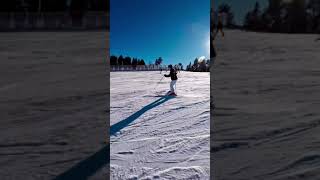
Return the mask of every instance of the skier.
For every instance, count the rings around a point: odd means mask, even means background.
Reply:
[[[166,75],[166,74],[163,76],[167,77],[171,77],[170,90],[167,94],[167,95],[171,95],[176,96],[176,94],[174,90],[174,85],[176,84],[178,77],[177,79],[177,74],[176,70],[171,66],[173,65],[169,65],[168,67],[170,70],[170,74]]]

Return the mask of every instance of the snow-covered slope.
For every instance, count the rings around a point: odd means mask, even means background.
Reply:
[[[163,75],[158,72],[111,72],[111,81],[110,122],[111,128],[110,147],[110,165],[111,179],[152,179],[156,178],[165,179],[182,179],[186,178],[197,179],[209,179],[210,173],[210,160],[209,155],[210,147],[210,78],[209,73],[202,73],[182,72],[178,74],[177,90],[178,96],[173,98],[169,98],[158,96],[160,94],[165,94],[169,88],[170,78],[165,78],[159,83]]]
[[[320,98],[320,87],[319,83],[320,77],[320,41],[314,42],[318,35],[261,33],[237,31],[226,31],[225,39],[220,37],[216,39],[216,46],[218,55],[212,72],[214,78],[211,79],[212,95],[215,102],[216,108],[213,112],[212,142],[213,148],[211,152],[214,160],[213,177],[217,179],[231,180],[236,179],[282,180],[289,179],[320,179],[320,116],[319,112]]]
[[[86,167],[97,162],[86,163],[89,157],[98,152],[106,146],[106,122],[109,116],[106,112],[109,93],[107,82],[109,77],[106,71],[106,41],[110,35],[102,32],[16,32],[0,33],[0,138],[0,180],[7,180],[21,179],[26,180],[37,180],[52,179],[66,172],[81,176],[86,173],[74,171],[73,167],[82,162]],[[98,180],[105,178],[109,166],[105,165],[102,169],[97,172],[87,168],[90,175],[92,175],[91,179]],[[107,154],[101,157],[107,159]]]

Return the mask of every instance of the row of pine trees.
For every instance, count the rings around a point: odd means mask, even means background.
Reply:
[[[132,58],[128,56],[124,57],[121,55],[118,57],[113,55],[111,56],[110,57],[110,65],[118,66],[125,65],[130,65],[134,66],[139,65],[146,65],[144,60],[143,59],[133,58]]]
[[[200,72],[209,72],[210,70],[210,60],[208,59],[209,60],[203,59],[205,60],[200,60],[197,58],[195,59],[193,64],[189,63],[189,65],[187,65],[186,69],[187,71]]]
[[[121,55],[119,56],[112,55],[111,57],[110,55],[110,65],[115,66],[128,66],[146,65],[144,59],[132,58],[128,56],[125,57]],[[186,67],[186,71],[203,72],[209,72],[210,68],[210,60],[208,59],[199,60],[197,57],[192,65],[190,61],[190,64]],[[162,57],[158,57],[154,62],[154,65],[162,65],[163,61]],[[181,70],[185,70],[183,68],[183,64],[181,63],[177,63],[179,64],[173,65],[173,66]]]
[[[256,2],[254,9],[247,13],[244,24],[244,28],[248,30],[257,31],[277,32],[284,33],[319,33],[320,27],[320,0],[293,0],[289,1],[279,0],[269,0],[269,4],[267,8],[261,10],[260,3]]]
[[[76,10],[85,11],[102,11],[107,12],[105,11],[109,10],[110,5],[110,0],[7,0],[3,2],[2,1],[0,8],[0,12],[16,12],[20,11],[25,12],[25,11],[32,12],[38,12],[39,10],[42,12],[57,12],[66,11],[69,9],[68,8]]]
[[[254,5],[253,9],[248,12],[247,13],[244,19],[243,28],[244,30],[265,32],[288,33],[320,33],[320,0],[268,0],[268,5],[263,9],[258,1]],[[211,11],[211,16],[215,18],[215,22],[212,22],[211,27],[213,29],[217,22],[217,14],[223,14],[226,16],[226,20],[224,22],[225,27],[230,28],[239,28],[240,26],[236,25],[234,21],[234,14],[230,5],[225,2],[218,7],[217,12]]]

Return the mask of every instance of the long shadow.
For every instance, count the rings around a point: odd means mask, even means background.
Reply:
[[[108,144],[100,150],[91,156],[75,165],[70,169],[54,178],[54,180],[85,180],[89,178],[89,177],[93,175],[103,167],[109,164],[110,162],[110,145]],[[149,104],[127,118],[115,124],[110,127],[110,136],[115,134],[127,126],[147,111],[167,101],[174,97],[162,97],[157,100]]]
[[[166,97],[162,97],[155,101],[147,105],[140,110],[133,114],[127,118],[115,124],[110,127],[110,136],[114,135],[122,129],[124,128],[134,121],[143,114],[147,111],[173,98],[172,96],[164,96]]]
[[[73,167],[67,171],[54,178],[54,180],[85,180],[87,179],[98,171],[103,167],[110,163],[110,150],[109,143],[108,145],[104,147],[100,150],[91,156],[77,164]]]

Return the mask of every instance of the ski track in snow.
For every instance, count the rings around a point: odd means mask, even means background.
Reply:
[[[134,117],[134,121],[123,128],[113,136],[110,137],[110,165],[111,179],[209,179],[210,173],[210,128],[210,80],[209,73],[200,73],[182,72],[178,74],[177,90],[178,96],[173,98],[162,101],[150,110],[147,105],[160,99],[156,94],[165,94],[169,88],[170,78],[165,78],[158,84],[163,75],[156,71],[152,72],[111,72],[111,79],[110,124],[111,126],[129,117]],[[131,114],[138,112],[143,109],[142,113],[137,117]]]

